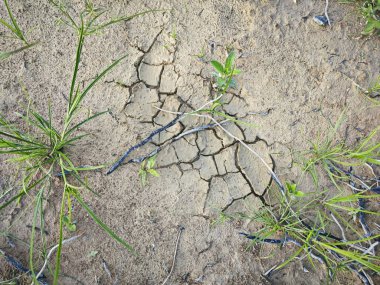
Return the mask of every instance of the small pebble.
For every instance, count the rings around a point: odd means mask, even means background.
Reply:
[[[327,17],[322,15],[318,15],[320,16],[315,16],[313,17],[314,23],[315,21],[318,25],[322,26],[326,26],[328,23]]]

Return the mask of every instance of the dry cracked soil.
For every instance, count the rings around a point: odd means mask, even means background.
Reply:
[[[331,1],[328,12],[333,26],[324,28],[314,23],[312,16],[323,13],[325,1],[260,1],[228,0],[162,1],[133,0],[129,1],[93,1],[98,5],[109,8],[105,17],[128,14],[149,9],[164,9],[109,28],[86,39],[83,60],[80,65],[80,80],[86,84],[106,65],[125,53],[127,58],[95,86],[83,104],[83,115],[108,110],[106,114],[83,128],[90,136],[69,150],[77,165],[97,165],[115,160],[130,147],[173,119],[175,115],[158,109],[179,112],[195,110],[212,99],[213,87],[211,59],[224,60],[228,48],[237,52],[237,66],[242,72],[237,78],[237,86],[224,97],[224,112],[253,125],[229,123],[224,126],[229,132],[250,146],[284,181],[300,174],[293,155],[295,151],[309,149],[311,140],[327,133],[330,121],[335,122],[344,109],[348,115],[341,135],[352,142],[370,132],[379,122],[379,112],[360,93],[354,83],[366,86],[380,73],[379,38],[361,38],[362,21],[354,7]],[[253,222],[239,221],[215,223],[221,213],[253,212],[268,203],[267,196],[273,181],[262,162],[233,138],[219,128],[213,128],[188,135],[169,144],[172,139],[183,132],[207,123],[205,119],[188,116],[134,153],[133,157],[145,154],[159,146],[163,146],[157,157],[157,167],[160,177],[149,176],[147,186],[143,187],[138,176],[139,164],[125,164],[108,176],[105,169],[87,174],[88,180],[99,197],[83,192],[84,198],[100,217],[118,234],[134,246],[139,255],[134,256],[105,234],[75,202],[73,214],[82,237],[63,248],[61,284],[161,284],[171,268],[179,224],[184,227],[178,246],[176,263],[168,284],[326,284],[327,278],[324,266],[309,267],[306,259],[293,262],[267,279],[261,274],[293,252],[270,245],[248,247],[248,242],[238,232],[254,232],[259,226]],[[20,1],[11,2],[15,15],[28,31],[29,37],[40,41],[39,45],[0,63],[0,107],[2,114],[17,121],[16,113],[27,100],[22,91],[22,85],[27,88],[36,109],[46,114],[49,103],[53,107],[55,124],[62,124],[76,47],[76,34],[67,27],[56,24],[60,14],[45,1]],[[27,265],[28,248],[20,241],[28,241],[32,213],[26,214],[22,203],[1,213],[0,226],[19,238],[14,249],[10,247],[5,237],[0,237],[0,245]],[[59,190],[51,194],[45,209],[47,240],[52,246],[57,240],[59,194]],[[13,183],[16,169],[1,159],[0,179],[2,190]],[[349,272],[338,276],[337,284],[358,284],[359,280]],[[1,49],[12,48],[13,41],[1,38]],[[84,5],[79,1],[70,2],[74,13]],[[1,6],[0,16],[6,16]]]

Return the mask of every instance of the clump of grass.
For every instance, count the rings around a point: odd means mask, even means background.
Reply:
[[[343,195],[327,198],[326,190],[309,197],[308,203],[299,198],[290,200],[292,193],[287,192],[287,197],[276,197],[280,200],[275,206],[265,207],[249,216],[244,217],[263,225],[261,229],[251,235],[245,235],[252,240],[252,244],[268,243],[282,245],[284,250],[292,245],[294,252],[283,262],[278,264],[269,271],[267,275],[284,267],[298,257],[307,256],[309,263],[314,267],[319,263],[326,267],[330,279],[334,280],[337,272],[341,270],[349,270],[360,276],[364,272],[366,278],[370,279],[365,270],[380,272],[380,258],[373,253],[373,248],[368,250],[374,243],[378,244],[377,240],[380,236],[379,234],[368,237],[364,237],[347,219],[354,213],[362,210],[352,207],[352,203],[356,203],[361,199],[371,199],[380,198],[380,195]],[[379,216],[376,211],[365,211],[370,215]],[[342,232],[332,232],[338,227]],[[349,241],[346,237],[352,237]]]
[[[380,166],[380,142],[376,140],[378,135],[379,127],[375,129],[366,137],[360,141],[354,146],[349,146],[342,142],[335,142],[335,138],[337,130],[341,124],[343,119],[343,113],[342,115],[334,127],[325,138],[320,141],[312,143],[312,148],[305,153],[306,159],[303,163],[303,170],[311,175],[318,186],[318,169],[322,169],[324,173],[326,173],[333,183],[338,187],[337,180],[347,180],[348,176],[347,169],[350,167],[359,167],[364,166],[371,167],[371,165]]]
[[[62,126],[53,125],[53,111],[49,104],[47,117],[29,107],[25,110],[25,114],[20,116],[26,128],[11,123],[1,114],[0,119],[0,153],[11,157],[8,161],[17,164],[21,170],[21,181],[18,193],[1,204],[0,211],[15,202],[19,202],[26,195],[34,206],[32,218],[32,231],[30,239],[30,247],[29,266],[35,278],[34,253],[36,234],[36,226],[40,227],[42,236],[44,229],[43,206],[51,192],[59,191],[61,196],[59,215],[59,237],[54,276],[54,284],[58,284],[64,228],[70,231],[75,231],[76,227],[72,217],[72,203],[74,199],[84,208],[92,219],[112,238],[130,251],[134,252],[132,247],[103,223],[86,203],[82,197],[82,192],[88,190],[95,194],[80,173],[86,171],[102,168],[104,165],[94,166],[76,166],[73,160],[74,155],[67,151],[87,135],[78,133],[79,128],[106,112],[97,113],[83,120],[77,119],[83,100],[90,92],[94,85],[127,56],[122,56],[99,73],[88,85],[83,88],[78,80],[79,66],[86,37],[96,33],[114,23],[130,20],[149,11],[129,16],[118,17],[109,21],[96,22],[104,12],[95,8],[87,0],[85,11],[79,15],[79,22],[76,22],[68,12],[67,8],[57,2],[50,0],[53,5],[59,8],[62,13],[64,21],[78,33],[75,63],[69,91],[68,102]],[[62,188],[57,190],[52,181],[61,176]],[[0,199],[2,200],[10,194],[6,192]]]
[[[314,188],[304,191],[298,184],[288,182],[280,190],[269,191],[269,200],[277,201],[269,206],[265,206],[253,213],[241,213],[233,216],[223,215],[221,220],[236,219],[246,219],[255,221],[263,227],[256,232],[251,234],[241,233],[255,244],[267,243],[281,245],[283,249],[290,248],[286,245],[295,247],[292,253],[286,260],[267,271],[265,275],[269,275],[274,271],[281,269],[297,258],[305,256],[313,267],[319,263],[326,267],[329,279],[334,280],[337,272],[343,270],[351,271],[366,284],[373,284],[370,276],[367,272],[380,273],[380,257],[376,256],[375,249],[379,244],[379,236],[366,221],[376,219],[379,215],[374,202],[379,200],[380,180],[376,177],[374,168],[379,167],[380,163],[380,144],[377,138],[378,127],[352,147],[334,140],[336,133],[343,119],[343,114],[338,122],[324,140],[314,143],[308,154],[308,158],[303,166],[304,171],[303,175],[311,175],[315,181]],[[334,189],[321,188],[318,182],[321,175],[326,175],[335,185]],[[353,170],[366,166],[375,177],[360,177]]]
[[[9,37],[21,41],[23,44],[23,46],[12,51],[0,51],[0,60],[3,60],[15,54],[31,47],[38,43],[34,42],[35,43],[29,43],[24,33],[20,27],[18,23],[16,18],[15,18],[9,5],[8,0],[3,0],[4,5],[6,9],[10,22],[8,22],[4,19],[0,18],[0,24],[6,28],[10,33]]]

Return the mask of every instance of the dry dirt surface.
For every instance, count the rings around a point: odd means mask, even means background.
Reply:
[[[109,10],[104,17],[133,13],[152,8],[166,10],[145,15],[127,23],[118,24],[86,39],[83,60],[80,66],[80,80],[86,83],[108,64],[123,54],[129,54],[125,60],[96,85],[83,104],[83,114],[110,110],[82,130],[92,134],[69,150],[77,165],[97,165],[112,162],[130,147],[176,116],[156,109],[187,111],[198,108],[211,99],[212,77],[211,59],[225,60],[227,49],[234,48],[238,55],[237,67],[243,71],[237,78],[237,88],[226,95],[224,111],[256,126],[229,123],[225,128],[256,150],[284,181],[300,174],[292,158],[293,151],[309,149],[309,141],[328,131],[330,119],[334,123],[345,109],[347,117],[342,135],[350,142],[369,133],[379,122],[379,111],[359,93],[353,82],[366,87],[380,71],[380,39],[360,37],[361,19],[353,7],[330,1],[329,11],[332,27],[319,27],[311,17],[323,13],[325,1],[288,0],[274,1],[213,0],[175,1],[132,0],[128,1],[94,1]],[[322,264],[312,268],[306,259],[293,262],[267,279],[262,276],[265,271],[291,254],[295,248],[281,249],[274,245],[248,247],[249,243],[238,232],[254,232],[258,225],[251,222],[236,222],[214,223],[222,210],[229,213],[254,211],[264,205],[272,179],[260,161],[222,130],[215,128],[189,135],[167,146],[157,156],[157,167],[160,177],[149,177],[149,184],[143,188],[138,177],[139,164],[125,164],[109,175],[103,170],[87,174],[88,180],[99,197],[83,191],[84,198],[105,223],[134,247],[139,255],[134,256],[104,233],[75,202],[73,214],[82,237],[63,248],[61,284],[161,284],[168,274],[172,263],[179,225],[184,227],[178,246],[176,264],[167,284],[322,284],[329,282]],[[46,114],[49,102],[52,106],[56,125],[62,124],[75,55],[77,36],[69,27],[56,24],[60,13],[44,1],[9,1],[21,26],[27,28],[29,37],[40,41],[39,45],[0,62],[0,110],[7,118],[16,118],[15,114],[28,101],[23,92],[21,84],[27,88],[36,109]],[[27,265],[28,247],[20,241],[29,242],[32,211],[16,204],[1,213],[0,230],[6,230],[21,239],[13,249],[2,236],[0,246]],[[197,117],[188,117],[134,153],[133,157],[147,153],[182,132],[205,123]],[[45,214],[48,245],[54,245],[58,239],[58,214],[61,191],[58,187],[46,204]],[[1,158],[0,181],[3,189],[13,183],[16,170]],[[361,284],[353,274],[348,272],[337,277],[336,284]],[[2,37],[0,43],[1,50],[10,48],[14,42]],[[71,11],[80,11],[83,4],[75,0]],[[1,6],[0,16],[6,16]],[[204,53],[202,59],[195,55]]]

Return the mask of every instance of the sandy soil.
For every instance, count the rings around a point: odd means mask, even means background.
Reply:
[[[94,1],[111,10],[106,15],[129,14],[151,8],[163,8],[172,10],[146,15],[125,24],[116,25],[87,39],[79,77],[86,83],[111,61],[126,53],[128,58],[97,85],[83,104],[83,113],[109,110],[108,114],[82,129],[93,134],[70,150],[79,165],[95,165],[113,161],[129,147],[147,136],[150,132],[172,120],[175,116],[156,110],[155,106],[174,111],[185,111],[198,108],[209,100],[212,87],[210,59],[224,60],[227,48],[234,48],[238,54],[237,67],[243,71],[238,77],[237,89],[226,97],[225,111],[257,126],[251,127],[229,124],[228,130],[258,151],[283,180],[297,177],[299,171],[294,164],[292,152],[309,148],[309,141],[327,133],[330,121],[335,122],[344,109],[348,115],[340,136],[351,142],[372,130],[379,122],[379,112],[356,90],[353,81],[365,87],[380,73],[379,38],[360,38],[360,18],[353,8],[330,1],[329,15],[332,21],[332,28],[323,28],[313,23],[312,16],[323,13],[324,1],[247,1],[240,0],[168,1],[131,0],[127,1]],[[261,274],[292,253],[268,244],[247,249],[249,243],[237,233],[255,231],[257,224],[241,222],[213,223],[221,210],[231,213],[259,209],[266,200],[271,178],[260,162],[236,142],[217,128],[191,135],[170,145],[159,154],[157,160],[160,178],[149,177],[149,186],[142,187],[137,174],[140,165],[127,164],[107,177],[104,170],[88,174],[88,179],[100,198],[84,191],[83,196],[104,222],[135,247],[139,255],[135,257],[101,231],[76,203],[74,209],[78,230],[85,235],[64,248],[62,258],[62,276],[60,284],[160,284],[165,278],[171,265],[179,224],[185,227],[179,244],[176,265],[168,284],[323,284],[328,281],[324,267],[311,268],[307,261],[296,261],[267,280]],[[20,82],[27,87],[36,109],[46,113],[49,101],[53,107],[56,124],[62,123],[76,48],[76,35],[69,28],[55,24],[60,14],[43,1],[11,1],[14,12],[22,27],[28,27],[29,37],[41,41],[38,46],[0,63],[0,111],[11,119],[27,101],[21,89]],[[1,214],[0,228],[5,229],[14,224],[9,231],[22,240],[29,241],[31,210],[24,216],[21,204]],[[51,196],[45,209],[49,244],[57,242],[57,216],[60,192],[59,188]],[[135,155],[146,153],[184,130],[202,124],[201,120],[191,117],[171,128]],[[25,263],[28,258],[28,248],[20,241],[13,250],[2,237],[0,245]],[[3,189],[13,184],[14,169],[1,160],[0,181]],[[337,284],[359,284],[358,280],[349,272],[338,277]],[[0,49],[12,47],[13,42],[1,38]],[[205,55],[202,61],[196,55],[203,51]],[[78,12],[80,4],[74,3],[73,7]],[[104,269],[104,261],[111,274]]]

